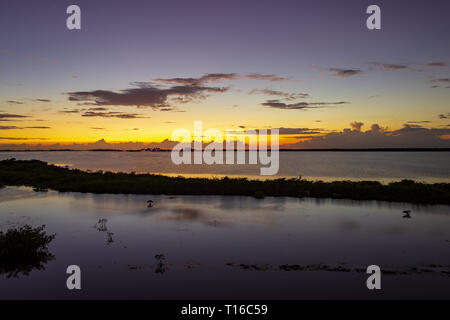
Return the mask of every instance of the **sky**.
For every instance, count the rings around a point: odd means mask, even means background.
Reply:
[[[213,0],[46,1],[26,1],[0,2],[0,149],[86,148],[116,146],[131,148],[146,146],[171,146],[170,138],[174,129],[185,128],[193,132],[194,121],[201,120],[204,128],[241,130],[279,128],[282,148],[335,148],[450,147],[450,18],[449,0],[417,1],[318,0],[314,1],[260,0],[219,1]],[[381,7],[381,30],[368,30],[366,8],[373,3]],[[81,30],[68,30],[66,9],[71,3],[81,7]]]

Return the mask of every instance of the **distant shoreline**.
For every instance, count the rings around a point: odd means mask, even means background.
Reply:
[[[33,187],[35,191],[44,191],[48,189],[65,192],[103,193],[116,194],[143,194],[154,195],[158,194],[177,195],[218,195],[251,196],[261,199],[267,196],[301,198],[305,197],[362,200],[372,200],[432,204],[450,204],[450,183],[422,183],[409,180],[404,180],[383,184],[377,181],[337,181],[329,182],[304,180],[300,178],[265,180],[249,180],[245,178],[230,178],[226,177],[219,179],[172,177],[154,174],[116,173],[105,171],[90,172],[51,165],[39,160],[29,160],[25,161],[10,159],[0,161],[0,186],[26,186]]]
[[[344,149],[335,148],[331,149],[279,149],[280,152],[450,152],[450,148],[378,148],[356,149]],[[143,149],[131,150],[109,149],[89,149],[85,150],[67,149],[51,149],[47,150],[0,150],[0,152],[56,152],[60,151],[69,152],[84,152],[88,151],[93,152],[171,152],[171,149],[161,149],[157,151],[150,151]],[[228,149],[222,149],[223,153]],[[234,149],[235,152],[240,150]],[[244,150],[247,152],[250,150]]]

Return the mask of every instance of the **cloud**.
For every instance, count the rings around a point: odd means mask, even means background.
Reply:
[[[432,122],[427,120],[423,120],[421,121],[409,121],[406,123],[411,124],[417,124],[426,123],[430,123]]]
[[[13,100],[9,100],[8,102],[7,100],[7,103],[14,104],[23,104],[23,102]]]
[[[52,127],[42,126],[29,126],[25,127],[11,126],[0,126],[0,130],[8,130],[25,129],[49,129]]]
[[[450,82],[450,78],[441,78],[437,79],[434,79],[429,82]]]
[[[90,127],[90,129],[97,130],[106,130],[106,128],[98,127]]]
[[[316,134],[320,134],[323,133],[323,129],[319,128],[288,128],[280,127],[279,130],[279,134],[282,135],[297,135],[302,134],[300,135],[308,134],[312,135]]]
[[[385,63],[373,62],[369,64],[381,67],[382,68],[386,70],[405,70],[410,69],[407,65],[393,64]]]
[[[52,101],[48,99],[35,99],[35,101],[48,103]]]
[[[329,107],[337,105],[346,104],[349,103],[344,101],[334,102],[310,102],[312,103],[305,102],[301,102],[289,104],[281,102],[278,100],[267,100],[267,101],[261,104],[262,105],[271,108],[290,110],[302,110]]]
[[[157,78],[152,80],[159,82],[171,84],[187,85],[191,85],[195,86],[204,85],[210,83],[216,83],[220,82],[224,80],[257,80],[274,82],[285,81],[289,81],[292,79],[272,74],[267,74],[255,73],[249,74],[242,76],[235,73],[210,73],[204,75],[200,77],[194,78],[193,77],[185,78],[178,77],[174,78]]]
[[[31,129],[49,129],[52,127],[44,126],[27,126],[29,127],[24,127],[22,128]]]
[[[145,118],[149,118],[147,117],[146,117],[141,114],[133,113],[115,112],[109,111],[111,112],[99,112],[87,111],[82,114],[83,117],[93,117],[114,118],[128,119]]]
[[[25,140],[49,140],[49,138],[35,138],[17,137],[0,137],[0,140],[20,140],[18,141]],[[14,147],[18,147],[15,145],[0,145],[1,149],[6,150],[10,148],[13,149],[17,149]],[[25,147],[25,151],[29,146],[23,145]]]
[[[350,123],[350,124],[353,130],[360,131],[361,131],[361,129],[364,124],[365,123],[355,121],[353,122]]]
[[[205,99],[207,94],[216,93],[222,93],[227,91],[228,87],[215,87],[203,86],[195,84],[181,85],[172,86],[167,88],[161,88],[156,86],[152,83],[144,82],[136,82],[132,83],[136,88],[124,89],[117,92],[106,90],[82,91],[67,93],[70,101],[86,102],[86,104],[101,106],[128,106],[149,107],[154,110],[167,111],[174,111],[177,109],[170,105],[170,99],[173,98],[172,102],[185,103],[198,99]]]
[[[363,73],[363,71],[359,69],[351,69],[333,68],[324,69],[327,71],[332,72],[333,72],[333,76],[342,77],[342,78],[346,77],[350,77],[355,75],[359,75]]]
[[[239,76],[234,73],[210,73],[198,78],[161,78],[153,79],[154,81],[173,84],[186,85],[190,85],[197,86],[212,82],[215,83],[219,82],[222,80],[234,80],[239,79]]]
[[[442,67],[447,66],[447,62],[431,62],[426,64],[427,66],[438,67]]]
[[[0,121],[9,121],[13,119],[22,118],[27,118],[28,116],[21,115],[15,114],[4,113],[0,113]]]
[[[293,100],[301,98],[310,98],[309,94],[305,93],[288,93],[280,91],[269,89],[253,89],[248,93],[251,94],[260,94],[272,96],[278,96],[286,98],[288,100]]]
[[[98,107],[96,108],[89,108],[88,111],[106,111],[109,109],[107,108],[102,107]]]
[[[438,115],[439,119],[446,119],[450,118],[450,113],[446,113],[448,114],[440,114]]]
[[[248,74],[243,77],[244,79],[255,80],[259,80],[275,82],[287,81],[291,81],[292,79],[284,77],[271,74],[251,73],[253,74]]]
[[[79,113],[82,111],[79,109],[67,109],[63,110],[59,111],[59,112],[64,113]]]
[[[370,130],[365,131],[359,130],[346,129],[336,132],[330,132],[320,136],[316,136],[309,139],[286,145],[287,148],[298,148],[302,149],[309,148],[315,149],[338,148],[353,148],[357,149],[378,148],[446,148],[450,147],[450,139],[444,137],[450,135],[450,128],[425,128],[418,125],[404,124],[402,128],[396,130],[390,131],[386,128],[382,128],[379,124],[372,124]]]

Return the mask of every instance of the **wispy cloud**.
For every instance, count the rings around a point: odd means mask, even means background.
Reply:
[[[234,80],[239,79],[238,75],[234,73],[210,73],[197,78],[189,77],[191,78],[182,78],[178,77],[176,78],[159,78],[153,79],[154,81],[172,84],[187,85],[199,86],[208,83],[216,83],[222,80]]]
[[[292,100],[302,98],[308,98],[311,96],[307,93],[290,93],[269,89],[253,89],[248,93],[251,94],[257,94],[273,96],[277,96],[286,98],[288,100]]]
[[[345,104],[349,103],[345,101],[333,102],[301,102],[289,104],[281,102],[278,100],[267,100],[267,101],[261,104],[262,105],[271,108],[290,110],[303,110],[321,108],[329,107],[339,105]]]
[[[146,118],[150,118],[141,114],[133,113],[115,112],[109,111],[111,112],[99,112],[87,111],[82,114],[83,117],[92,117],[113,118],[127,119]]]
[[[23,127],[15,126],[0,126],[0,130],[8,130],[25,129],[49,129],[52,127],[42,126],[27,126]]]
[[[4,113],[0,113],[0,121],[7,121],[19,119],[24,118],[28,118],[28,116],[16,114]]]
[[[438,67],[444,67],[448,65],[447,62],[442,62],[442,61],[440,62],[430,62],[426,64],[427,66]]]
[[[285,77],[272,74],[267,74],[255,73],[251,73],[253,74],[248,74],[243,77],[244,79],[255,80],[259,80],[275,82],[287,81],[291,81],[293,79]]]
[[[332,72],[332,75],[338,77],[344,78],[362,74],[363,72],[362,70],[358,69],[352,69],[334,68],[327,68],[326,71]]]

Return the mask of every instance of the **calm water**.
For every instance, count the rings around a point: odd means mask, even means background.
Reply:
[[[326,180],[348,179],[355,180],[368,179],[388,182],[393,180],[408,179],[430,182],[450,182],[450,152],[280,152],[280,168],[277,176],[290,177],[297,177],[301,175],[306,178]],[[0,159],[12,158],[21,159],[37,159],[52,163],[67,165],[81,169],[136,172],[162,173],[172,175],[201,176],[243,176],[259,178],[260,165],[174,165],[171,160],[169,152],[45,152],[0,152]]]
[[[234,298],[275,299],[294,298],[450,298],[450,264],[450,206],[422,206],[394,203],[286,198],[267,198],[260,200],[248,197],[188,196],[97,195],[76,193],[34,192],[27,188],[8,188],[0,189],[0,230],[24,224],[35,226],[45,224],[47,233],[57,233],[49,248],[55,259],[45,264],[45,270],[33,270],[29,275],[11,279],[0,273],[0,298],[144,298],[149,299],[186,298]],[[382,289],[377,292],[366,290],[366,273],[350,271],[376,263],[384,270],[394,270],[405,274],[384,274],[381,281]],[[66,289],[66,267],[72,264],[80,265],[82,272],[82,290],[75,292]],[[286,271],[279,267],[285,265],[314,265],[309,271]],[[340,266],[350,272],[326,271],[323,266],[335,267]],[[412,210],[412,219],[401,218],[405,209]],[[165,254],[165,260],[158,264],[155,254]],[[146,202],[149,198],[155,201],[154,207],[147,209]]]

